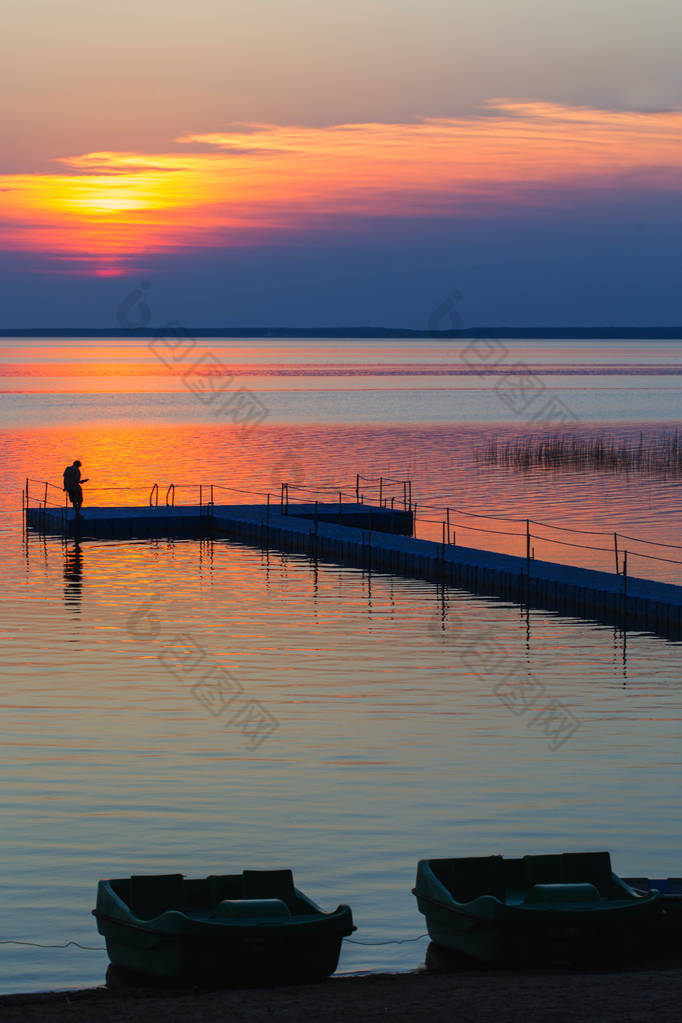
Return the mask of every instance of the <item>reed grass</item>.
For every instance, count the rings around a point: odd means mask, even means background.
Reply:
[[[682,475],[682,434],[677,430],[645,438],[643,433],[629,440],[608,438],[603,435],[556,434],[540,436],[536,435],[505,441],[491,440],[481,452],[477,452],[477,461],[482,464],[502,466],[524,471],[540,468],[559,470],[586,470],[622,473],[640,473],[661,477],[677,477]]]

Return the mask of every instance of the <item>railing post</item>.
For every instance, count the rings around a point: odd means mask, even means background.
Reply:
[[[619,535],[615,531],[613,535],[614,537],[614,548],[615,556],[616,574],[620,574],[619,566],[618,549],[617,536]]]
[[[359,503],[359,498],[360,496],[359,491],[360,475],[356,473],[356,502]]]
[[[28,507],[29,503],[29,481],[27,477],[25,480],[25,495],[26,507]]]
[[[199,504],[200,510],[203,506],[203,487],[201,483],[199,486]]]
[[[444,563],[445,559],[446,533],[446,522],[442,522],[442,534],[441,555],[441,559]]]
[[[408,485],[408,496],[409,506],[411,509],[412,505],[412,484],[411,479],[407,481]]]
[[[383,502],[383,477],[380,477],[379,484],[379,506],[381,509]]]
[[[407,482],[403,480],[403,500],[404,510],[407,510]]]
[[[447,541],[449,545],[450,539],[451,534],[450,527],[450,509],[446,507],[447,527]]]
[[[341,521],[342,513],[342,493],[340,490],[338,493],[338,499],[339,509],[338,514],[339,518],[339,522]]]
[[[48,484],[49,483],[45,482],[44,497],[44,505],[45,509],[47,508],[48,490]]]
[[[210,502],[212,506],[214,503],[214,486],[212,483],[210,486]]]
[[[527,570],[527,574],[530,575],[531,546],[531,542],[530,523],[528,519],[526,521],[526,552]]]
[[[412,519],[412,536],[416,538],[416,533],[417,511],[417,505],[416,502],[411,509],[413,518]]]
[[[628,553],[625,549],[623,557],[623,569],[622,573],[623,577],[623,597],[624,603],[623,607],[624,615],[626,610],[627,594],[627,583],[628,579],[627,562]]]

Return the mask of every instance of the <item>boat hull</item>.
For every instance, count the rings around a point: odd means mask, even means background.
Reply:
[[[341,935],[323,939],[295,940],[274,937],[212,940],[197,938],[162,938],[153,947],[141,948],[126,937],[123,941],[104,936],[111,965],[140,979],[147,978],[177,986],[226,987],[260,986],[321,981],[336,971],[342,940]]]
[[[354,931],[350,907],[340,905],[335,912],[325,913],[294,886],[290,871],[250,872],[186,881],[180,874],[100,881],[95,912],[99,932],[104,936],[111,965],[119,972],[169,985],[225,987],[255,986],[323,980],[336,970],[343,938]]]
[[[579,919],[539,920],[528,922],[474,920],[468,927],[453,925],[452,921],[439,919],[432,909],[425,912],[427,929],[431,941],[440,947],[485,962],[504,965],[553,965],[566,964],[583,965],[626,961],[647,955],[652,946],[649,918],[639,924],[631,918],[626,921],[607,920],[599,921]]]
[[[661,914],[652,938],[652,943],[663,958],[670,955],[678,957],[682,954],[682,878],[657,878],[633,877],[624,879],[625,883],[642,895],[647,895],[653,891],[658,891]]]
[[[521,860],[503,861],[502,857],[420,861],[414,891],[431,940],[441,948],[484,962],[503,965],[588,964],[625,961],[649,956],[652,942],[660,930],[661,913],[658,892],[639,897],[609,871],[605,878],[603,854],[571,854],[562,865],[562,857],[525,857]],[[580,880],[581,855],[585,878]]]

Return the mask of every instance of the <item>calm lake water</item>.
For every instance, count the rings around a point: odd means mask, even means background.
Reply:
[[[302,488],[354,491],[357,472],[366,498],[377,498],[376,478],[411,479],[421,536],[440,536],[440,507],[450,506],[460,543],[522,553],[524,519],[537,520],[536,556],[613,569],[612,530],[662,544],[682,545],[681,479],[659,475],[499,469],[480,460],[487,443],[560,432],[655,443],[682,425],[680,344],[509,342],[495,366],[483,349],[431,342],[198,342],[192,353],[123,338],[119,341],[0,342],[0,556],[3,572],[1,777],[3,884],[0,940],[103,946],[90,914],[99,877],[174,870],[193,875],[290,865],[298,885],[328,909],[350,903],[360,930],[344,946],[339,970],[412,969],[425,960],[424,924],[410,892],[419,856],[609,849],[621,873],[679,874],[682,647],[662,638],[378,573],[372,573],[228,542],[68,542],[21,532],[21,492],[26,477],[59,485],[64,465],[82,459],[87,504],[146,503],[153,483],[176,486],[176,502],[193,501],[210,482],[278,498],[281,480]],[[94,984],[104,980],[104,952],[4,944],[0,946],[0,991],[21,991]],[[200,702],[194,669],[179,666],[178,649],[199,651],[212,670],[224,669],[271,714],[277,728],[253,749],[243,732]],[[632,574],[682,583],[682,551],[628,541]],[[226,388],[253,391],[264,418],[244,434],[221,410]],[[544,700],[558,700],[572,717],[574,732],[555,750],[536,715]],[[536,683],[540,703],[519,716],[494,691],[509,675]],[[385,493],[401,500],[402,484],[387,483]],[[503,658],[486,656],[492,641]]]

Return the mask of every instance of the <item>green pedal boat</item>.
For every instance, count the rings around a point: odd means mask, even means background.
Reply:
[[[421,860],[418,865],[416,886],[413,890],[433,943],[453,952],[496,964],[542,964],[562,962],[587,963],[631,958],[645,955],[660,927],[661,913],[659,892],[638,893],[613,873],[608,852],[539,855],[507,860],[500,856]]]
[[[328,977],[336,968],[343,938],[355,931],[350,907],[343,905],[327,914],[295,887],[290,870],[264,871],[245,870],[242,874],[213,876],[202,879],[186,879],[180,874],[132,877],[99,881],[95,914],[99,931],[104,937],[112,967],[173,985],[238,986],[314,981]]]
[[[653,891],[658,891],[661,910],[660,926],[657,926],[652,944],[662,957],[678,957],[682,952],[682,877],[659,878],[637,877],[625,877],[623,881],[639,894],[646,895]]]

